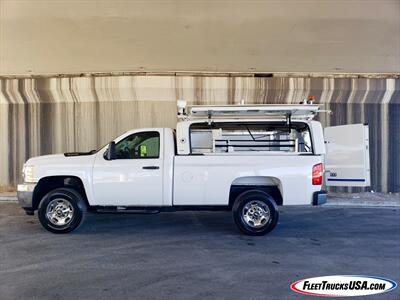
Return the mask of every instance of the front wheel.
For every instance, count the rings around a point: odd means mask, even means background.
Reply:
[[[38,214],[39,220],[43,227],[49,231],[55,233],[67,233],[72,231],[78,227],[83,221],[86,208],[83,197],[75,190],[67,188],[59,188],[54,190],[53,190],[44,196],[39,205]]]
[[[248,235],[264,235],[274,229],[278,221],[279,215],[277,206],[273,198],[263,191],[254,190],[250,190],[239,195],[234,202],[233,213],[234,220],[239,229],[244,233]]]

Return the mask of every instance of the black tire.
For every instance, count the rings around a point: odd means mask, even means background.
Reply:
[[[83,222],[86,210],[86,206],[85,201],[82,195],[74,189],[66,188],[58,188],[51,191],[43,197],[39,205],[38,216],[40,222],[44,228],[53,233],[68,233],[78,228]],[[48,216],[48,215],[55,215],[54,219]],[[56,214],[60,212],[59,216]],[[64,220],[64,222],[60,221]]]
[[[233,207],[233,214],[234,220],[238,228],[244,233],[248,235],[258,236],[267,234],[274,229],[278,222],[279,216],[278,208],[273,198],[265,192],[257,190],[249,190],[239,195],[235,200]],[[253,221],[253,216],[255,216],[254,218],[256,222]],[[256,214],[252,213],[256,210]],[[269,216],[268,220],[266,216]]]

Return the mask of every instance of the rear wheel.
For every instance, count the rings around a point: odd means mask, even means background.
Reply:
[[[39,220],[43,227],[49,231],[55,233],[67,233],[72,231],[79,227],[79,225],[83,222],[84,216],[84,212],[86,211],[86,207],[84,199],[80,193],[72,189],[66,188],[59,188],[49,192],[49,193],[44,196],[39,205],[38,214]]]
[[[256,190],[250,190],[239,195],[234,202],[233,213],[234,220],[239,229],[244,233],[248,235],[264,235],[274,229],[278,221],[279,215],[277,206],[273,198],[264,192]]]

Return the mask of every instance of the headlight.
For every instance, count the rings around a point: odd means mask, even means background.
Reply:
[[[34,166],[24,166],[23,169],[23,174],[24,182],[25,182],[29,183],[34,182]]]

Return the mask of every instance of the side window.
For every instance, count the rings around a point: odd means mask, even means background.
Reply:
[[[191,149],[192,153],[200,154],[211,153],[225,153],[262,152],[266,153],[269,152],[308,153],[312,154],[312,148],[311,137],[308,125],[302,122],[295,122],[289,127],[282,122],[273,122],[247,123],[243,122],[233,123],[234,122],[219,123],[215,122],[210,125],[202,123],[195,123],[190,126],[190,135]]]
[[[117,159],[138,159],[155,158],[159,158],[160,142],[160,137],[159,132],[141,132],[133,134],[127,137],[120,141],[116,145],[116,153]]]

